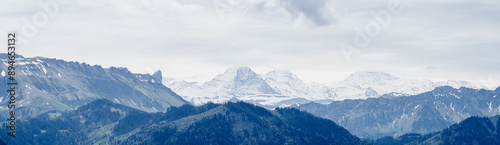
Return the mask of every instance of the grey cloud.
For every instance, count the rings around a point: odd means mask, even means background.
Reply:
[[[302,16],[306,21],[310,21],[313,25],[318,26],[325,26],[334,24],[338,23],[335,17],[334,8],[332,8],[331,1],[327,0],[263,0],[265,1],[258,0],[254,1],[238,0],[213,0],[215,8],[218,13],[228,13],[238,11],[243,11],[249,13],[273,13],[278,11],[283,8],[290,17],[294,20],[299,20]]]
[[[313,22],[315,24],[319,26],[324,26],[333,24],[337,23],[336,19],[334,17],[334,13],[332,13],[332,9],[329,4],[328,1],[324,0],[281,0],[281,2],[286,10],[294,17],[296,18],[302,15],[306,16],[306,18]]]

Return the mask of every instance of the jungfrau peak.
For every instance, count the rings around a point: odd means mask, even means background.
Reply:
[[[223,74],[218,75],[210,81],[203,84],[202,88],[207,90],[219,97],[227,98],[238,97],[247,95],[266,94],[277,94],[277,92],[270,87],[263,79],[252,70],[248,67],[235,67],[226,70]]]
[[[262,76],[267,83],[274,89],[279,93],[286,96],[303,97],[309,95],[310,89],[309,91],[309,86],[300,79],[294,74],[291,72],[287,70],[275,70],[262,75]]]
[[[202,83],[190,82],[181,81],[168,84],[166,85],[173,89],[176,93],[183,94],[184,98],[192,102],[196,105],[200,105],[209,102],[220,103],[228,101],[233,98],[240,100],[245,100],[252,97],[257,95],[268,96],[273,96],[278,95],[277,91],[270,87],[268,83],[251,69],[248,67],[235,67],[227,69],[224,73],[218,75],[211,80],[207,82]]]

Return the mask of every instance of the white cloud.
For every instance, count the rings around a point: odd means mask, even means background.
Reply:
[[[474,80],[481,76],[492,74],[500,74],[500,68],[496,66],[500,61],[500,40],[500,4],[481,1],[404,1],[405,6],[401,14],[393,15],[391,23],[372,39],[372,43],[359,54],[354,55],[351,64],[346,61],[338,46],[339,42],[352,42],[355,36],[354,27],[362,28],[375,18],[370,13],[387,9],[388,0],[367,1],[317,0],[304,1],[296,0],[134,0],[111,0],[107,1],[89,0],[80,0],[61,6],[58,15],[50,19],[29,42],[21,47],[20,53],[29,56],[41,56],[81,61],[106,66],[125,66],[138,73],[152,73],[157,69],[161,69],[166,77],[181,79],[204,81],[232,66],[249,66],[256,70],[291,69],[308,81],[336,81],[355,71],[385,71],[403,77]],[[12,30],[19,30],[23,23],[21,18],[29,18],[43,10],[34,0],[6,1],[0,8],[0,32],[5,33]],[[4,45],[5,41],[0,41],[0,45]]]

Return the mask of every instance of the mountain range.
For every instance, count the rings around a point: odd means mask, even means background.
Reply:
[[[73,111],[62,113],[51,111],[45,113],[37,117],[19,122],[16,138],[11,137],[6,134],[0,134],[1,139],[8,144],[41,145],[60,144],[179,144],[334,144],[368,144],[329,120],[316,117],[308,113],[291,108],[278,108],[272,111],[250,104],[242,102],[230,102],[223,104],[214,104],[210,103],[200,106],[185,105],[178,107],[172,107],[164,113],[149,113],[104,99],[98,99]],[[3,126],[0,130],[6,132],[7,128]]]
[[[366,138],[377,138],[385,136],[399,136],[408,133],[414,133],[425,134],[441,130],[453,124],[472,116],[492,116],[500,114],[500,87],[495,90],[475,89],[462,87],[458,89],[448,86],[442,86],[431,91],[416,95],[395,97],[390,95],[386,95],[378,98],[358,99],[351,100],[335,101],[329,104],[310,103],[299,105],[294,105],[293,107],[309,112],[317,116],[330,119],[347,129],[355,135]]]
[[[500,114],[500,100],[496,97],[499,93],[499,89],[493,90],[475,89],[474,85],[465,81],[459,81],[433,82],[429,80],[403,79],[383,72],[360,72],[352,74],[341,82],[326,84],[307,84],[288,70],[277,70],[259,75],[247,67],[236,67],[227,70],[213,79],[202,84],[182,81],[166,85],[187,100],[197,105],[209,102],[215,102],[220,103],[232,100],[239,100],[259,105],[271,109],[277,107],[293,107],[333,121],[345,128],[355,135],[365,138],[378,138],[386,136],[400,136],[407,133],[415,133],[424,134],[438,131],[472,116],[492,116]]]
[[[208,103],[201,106],[184,105],[179,107],[172,107],[163,113],[149,113],[104,99],[97,99],[73,111],[61,113],[54,110],[42,114],[36,117],[18,122],[18,131],[16,139],[5,134],[0,134],[0,144],[17,144],[36,145],[41,144],[45,145],[56,144],[345,144],[354,145],[359,144],[390,145],[451,144],[500,144],[500,137],[499,116],[487,117],[470,117],[459,123],[454,124],[442,130],[433,133],[423,134],[407,134],[397,137],[390,136],[377,139],[361,139],[351,134],[346,130],[329,120],[316,117],[308,113],[291,108],[278,108],[272,111],[252,104],[241,102],[230,102],[223,104]],[[0,131],[6,132],[7,128],[3,126]]]
[[[434,82],[430,80],[404,79],[382,72],[359,72],[352,74],[344,80],[339,82],[322,84],[316,83],[307,84],[296,75],[287,70],[276,70],[263,74],[258,74],[248,67],[235,67],[227,69],[224,73],[218,75],[211,80],[203,83],[194,82],[178,81],[165,84],[170,88],[185,99],[196,105],[200,105],[209,102],[221,103],[231,100],[240,100],[254,103],[271,108],[278,107],[284,107],[299,104],[314,102],[326,104],[334,101],[338,101],[348,99],[357,99],[376,98],[386,94],[391,94],[401,96],[414,95],[425,92],[430,91],[439,86],[452,86],[456,88],[463,87],[475,88],[474,84],[464,81],[458,81],[452,80],[444,82]]]
[[[16,114],[18,118],[33,117],[51,110],[66,111],[71,111],[96,99],[105,98],[113,101],[122,104],[142,110],[150,112],[164,111],[168,108],[174,106],[180,106],[189,103],[173,92],[162,84],[162,75],[160,70],[152,75],[146,74],[135,74],[124,68],[115,67],[105,68],[98,65],[91,65],[83,63],[59,60],[40,57],[26,58],[18,55],[15,63],[16,73],[15,78],[19,85],[17,87],[16,110]],[[8,69],[7,59],[2,59],[0,65],[0,82],[7,82],[8,80],[6,73]],[[0,97],[0,102],[5,104],[9,101],[7,93],[3,93]],[[1,105],[0,110],[2,116],[7,116],[7,105]],[[0,83],[0,88],[8,88],[6,83]],[[3,58],[7,58],[5,54],[0,54]]]
[[[96,65],[40,57],[26,58],[19,56],[16,66],[16,79],[19,85],[16,112],[16,117],[20,117],[19,132],[26,132],[25,137],[29,139],[18,143],[35,144],[72,144],[76,142],[104,144],[108,143],[119,144],[174,144],[197,143],[210,139],[215,143],[280,144],[314,144],[327,142],[357,144],[365,144],[357,137],[374,139],[386,136],[399,137],[400,141],[415,137],[411,133],[426,134],[439,131],[472,116],[492,116],[500,114],[500,88],[493,90],[477,89],[470,83],[462,81],[433,82],[429,80],[419,80],[403,79],[383,72],[362,72],[354,73],[341,82],[324,84],[307,84],[289,70],[277,70],[259,75],[247,67],[230,68],[210,81],[203,83],[181,81],[167,84],[171,89],[162,84],[162,74],[160,70],[152,74],[135,74],[124,68],[114,67],[106,68]],[[0,65],[1,80],[7,82],[7,60],[2,58]],[[225,143],[220,136],[213,134],[203,134],[209,130],[216,130],[216,132],[233,138]],[[4,106],[0,106],[0,116],[7,118],[9,110]],[[187,136],[200,136],[198,142],[188,142]],[[8,100],[6,94],[0,97],[0,102],[7,104]],[[56,138],[62,141],[43,142],[44,138]],[[419,141],[412,140],[408,143],[421,143],[423,135],[418,135]],[[297,110],[298,109],[329,120],[318,118]],[[343,136],[341,140],[337,140],[332,134]],[[7,84],[3,83],[0,87],[7,88]],[[324,131],[316,126],[330,129]],[[7,142],[13,142],[3,136]],[[296,109],[284,108],[279,107],[291,107]],[[262,106],[270,110],[257,107]]]
[[[464,144],[473,145],[477,145],[481,144],[488,145],[500,144],[500,126],[497,125],[500,123],[500,116],[486,117],[479,117],[475,116],[467,119],[459,123],[453,125],[445,129],[438,132],[423,135],[417,134],[407,134],[396,138],[390,137],[386,137],[378,139],[374,141],[374,145],[389,145],[387,144],[396,145],[441,145],[439,144],[448,145]]]

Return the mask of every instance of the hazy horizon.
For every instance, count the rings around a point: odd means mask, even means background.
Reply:
[[[223,72],[229,67],[248,66],[259,74],[278,69],[288,69],[307,82],[318,82],[323,83],[340,81],[355,72],[367,71],[384,72],[403,78],[430,79],[434,81],[455,80],[462,80],[495,88],[500,83],[500,48],[500,18],[500,4],[495,0],[467,1],[421,1],[389,0],[365,1],[318,0],[310,1],[284,0],[212,0],[208,1],[196,0],[179,1],[175,0],[133,0],[117,1],[78,0],[69,2],[52,0],[43,1],[22,0],[18,1],[7,1],[0,8],[1,32],[17,31],[22,37],[18,53],[27,57],[38,56],[83,62],[94,65],[125,67],[135,73],[153,73],[160,69],[166,79],[204,82]],[[358,48],[346,50],[342,44],[347,44]],[[28,28],[36,30],[24,31]]]

